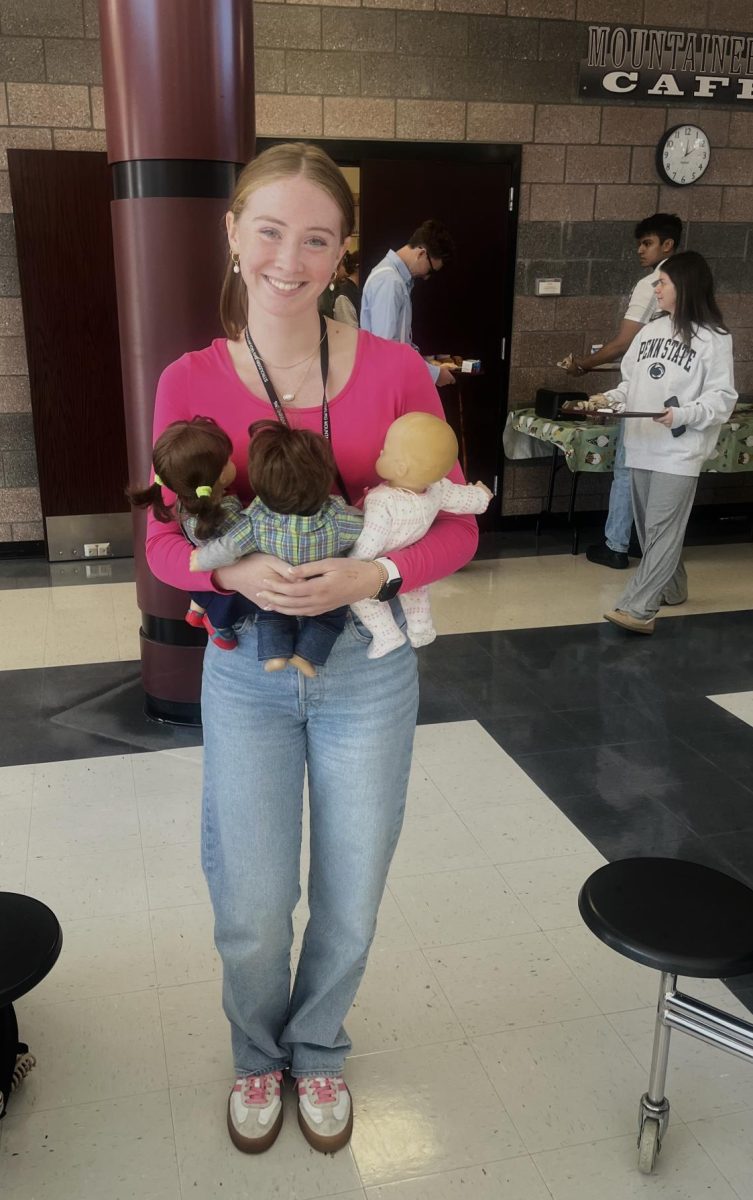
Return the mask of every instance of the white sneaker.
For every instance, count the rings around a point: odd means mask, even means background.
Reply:
[[[260,1153],[269,1149],[276,1139],[282,1126],[283,1116],[281,1097],[281,1071],[276,1071],[259,1076],[242,1076],[237,1078],[229,1097],[227,1117],[228,1130],[235,1147],[246,1153]]]
[[[353,1122],[351,1096],[342,1077],[317,1077],[300,1077],[297,1081],[299,1101],[298,1117],[300,1127],[306,1139],[313,1148],[323,1153],[333,1153],[347,1144],[351,1137]]]

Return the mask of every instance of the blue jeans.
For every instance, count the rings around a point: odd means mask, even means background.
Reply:
[[[223,594],[214,592],[193,592],[190,598],[203,608],[217,634],[230,638],[234,637],[232,627],[250,613],[256,611],[257,606],[240,594],[236,593]]]
[[[295,653],[316,666],[322,666],[327,660],[335,642],[343,630],[349,610],[347,605],[315,617],[297,618],[277,613],[259,613],[257,619],[258,656],[262,662],[274,658],[289,658]]]
[[[631,492],[630,469],[625,466],[624,421],[619,421],[615,445],[615,459],[613,471],[613,480],[610,492],[608,515],[605,528],[605,537],[607,545],[611,550],[620,553],[627,553],[631,536],[633,521],[633,510]]]
[[[339,1074],[351,1044],[342,1026],[363,974],[389,866],[402,825],[418,701],[417,664],[408,644],[377,660],[365,657],[371,635],[350,616],[323,669],[311,680],[296,672],[266,673],[258,659],[256,623],[252,615],[237,632],[239,648],[230,655],[209,644],[205,654],[202,699],[205,751],[201,857],[215,913],[215,941],[223,963],[223,1006],[230,1023],[235,1069],[241,1075],[290,1068],[294,1076]],[[291,915],[300,895],[300,861],[304,768],[308,771],[311,836],[308,893],[310,914],[292,993],[290,989]]]

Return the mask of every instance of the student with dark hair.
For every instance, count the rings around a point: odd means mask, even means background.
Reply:
[[[422,223],[404,246],[397,251],[389,250],[386,256],[374,267],[365,283],[361,303],[361,327],[383,338],[412,345],[412,290],[415,279],[428,280],[454,257],[454,243],[446,227],[438,220],[430,219]],[[455,382],[452,371],[427,364],[427,368],[435,384],[440,387]]]
[[[701,468],[716,444],[722,424],[729,418],[737,397],[733,377],[732,341],[715,299],[712,276],[705,258],[690,250],[667,259],[657,275],[656,298],[662,315],[636,337],[622,362],[622,379],[618,387],[604,394],[609,401],[621,401],[629,413],[664,413],[651,419],[625,419],[625,449],[636,527],[644,557],[613,610],[604,614],[607,620],[632,632],[652,635],[659,606],[682,604],[687,598],[687,576],[681,561],[682,546]]]
[[[660,267],[678,248],[682,234],[682,222],[678,216],[665,213],[656,213],[637,223],[634,232],[637,243],[637,252],[642,268],[650,273],[643,275],[634,288],[618,331],[601,349],[585,357],[570,356],[568,374],[580,376],[623,355],[643,328],[656,315],[657,305],[654,289]],[[589,547],[586,552],[589,561],[616,569],[626,569],[629,564],[628,551],[633,523],[629,479],[624,463],[624,448],[620,431],[617,441],[614,470],[604,541]]]

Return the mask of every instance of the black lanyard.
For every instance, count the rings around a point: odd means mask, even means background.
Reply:
[[[285,426],[290,427],[288,419],[249,330],[247,325],[244,332],[247,346],[279,422]],[[324,316],[320,313],[320,363],[323,388],[322,409],[322,437],[331,442],[331,426],[329,408],[326,392],[329,364],[329,354],[326,324]],[[350,497],[339,470],[336,466],[336,480],[343,496],[349,505]]]

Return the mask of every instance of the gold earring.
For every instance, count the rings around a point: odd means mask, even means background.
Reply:
[[[231,252],[231,257],[233,264],[233,273],[236,275],[240,273],[240,269],[239,265],[240,257],[236,252]]]

